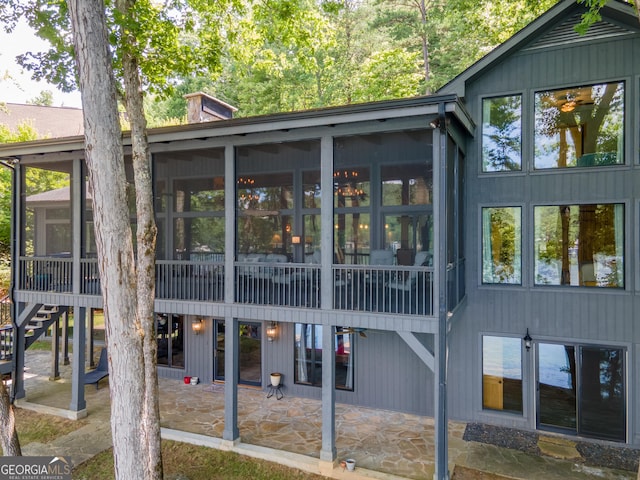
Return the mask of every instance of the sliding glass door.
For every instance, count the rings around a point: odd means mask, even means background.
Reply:
[[[538,428],[556,430],[592,437],[618,441],[626,441],[626,424],[624,350],[620,348],[540,343],[538,347],[537,372],[538,385]]]

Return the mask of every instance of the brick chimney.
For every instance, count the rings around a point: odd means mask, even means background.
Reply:
[[[184,96],[187,100],[188,104],[187,109],[187,118],[188,124],[222,120],[231,119],[237,108],[234,107],[214,97],[202,92],[196,92]]]

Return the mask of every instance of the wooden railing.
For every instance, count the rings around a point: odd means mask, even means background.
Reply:
[[[224,264],[219,262],[176,261],[156,260],[156,299],[195,300],[211,302],[220,302],[224,300]]]
[[[40,291],[51,291],[68,293],[72,292],[72,259],[68,257],[48,256],[43,257],[19,257],[20,268],[19,283],[18,288],[23,290]]]

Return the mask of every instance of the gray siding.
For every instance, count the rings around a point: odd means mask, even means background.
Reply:
[[[491,422],[531,428],[535,428],[534,352],[523,352],[524,416],[482,412],[482,393],[481,338],[483,334],[523,336],[528,327],[533,340],[578,342],[627,348],[627,383],[629,410],[629,440],[638,444],[640,427],[637,411],[640,379],[638,364],[640,333],[636,312],[640,311],[637,279],[639,240],[640,169],[638,165],[638,87],[640,71],[640,36],[636,34],[591,42],[580,42],[544,50],[528,50],[508,58],[467,86],[467,105],[477,125],[481,125],[481,102],[483,97],[519,93],[523,95],[523,172],[484,174],[480,172],[480,127],[468,149],[466,222],[467,302],[456,316],[450,338],[449,400],[451,416],[459,419]],[[541,89],[580,85],[625,79],[626,117],[626,165],[604,168],[533,171],[533,93]],[[535,205],[572,203],[625,203],[625,289],[563,287],[542,287],[533,285],[533,209]],[[522,206],[522,286],[481,286],[481,206]]]

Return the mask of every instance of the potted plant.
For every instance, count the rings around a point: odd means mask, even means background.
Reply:
[[[281,379],[282,374],[280,373],[275,372],[270,374],[270,378],[271,386],[275,387],[279,386]]]

